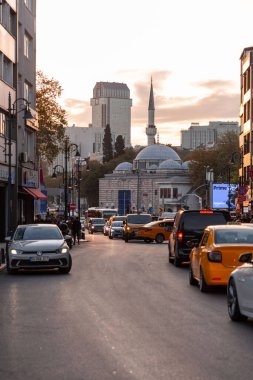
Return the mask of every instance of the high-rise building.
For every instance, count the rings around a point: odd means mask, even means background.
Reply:
[[[210,148],[214,146],[218,139],[223,134],[229,131],[237,133],[239,136],[239,126],[238,122],[234,121],[213,121],[206,125],[201,125],[198,123],[192,123],[190,127],[186,130],[181,130],[181,148],[193,150],[200,147]]]
[[[93,98],[91,98],[90,103],[92,107],[92,127],[97,128],[95,127],[105,128],[108,123],[110,126],[112,136],[113,144],[115,143],[117,136],[122,135],[125,142],[125,146],[127,147],[131,145],[131,113],[132,99],[130,99],[130,91],[126,84],[122,83],[108,82],[97,82],[93,90]]]
[[[33,221],[34,200],[37,196],[28,190],[38,189],[38,171],[35,146],[36,140],[36,119],[27,118],[27,105],[33,117],[36,116],[35,108],[36,80],[36,0],[5,0],[0,2],[0,211],[0,241],[6,234],[8,225],[14,227],[18,222]]]

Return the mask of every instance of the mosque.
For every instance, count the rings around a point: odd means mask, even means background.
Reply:
[[[191,186],[188,167],[189,162],[182,162],[178,154],[170,147],[162,144],[156,143],[155,137],[157,133],[157,129],[155,125],[155,111],[152,78],[151,81],[148,112],[148,125],[146,129],[147,139],[147,147],[143,148],[137,155],[133,163],[127,162],[120,163],[111,174],[107,174],[99,180],[99,207],[118,208],[119,214],[125,214],[138,211],[147,212],[156,215],[164,211],[176,211],[182,207],[182,202],[186,194],[190,192]]]

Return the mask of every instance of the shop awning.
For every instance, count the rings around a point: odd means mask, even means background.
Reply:
[[[35,199],[43,200],[47,199],[47,196],[41,192],[38,188],[31,188],[23,187],[24,190]]]

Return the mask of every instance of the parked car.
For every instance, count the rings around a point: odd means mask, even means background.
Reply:
[[[159,244],[163,243],[163,241],[168,240],[170,236],[174,222],[174,219],[166,219],[158,221],[154,221],[144,225],[144,226],[140,228],[136,234],[136,236],[143,238],[146,242],[153,242],[154,240]]]
[[[108,236],[110,239],[117,238],[122,238],[123,236],[123,221],[113,221],[109,227]]]
[[[89,221],[88,228],[89,234],[93,234],[95,232],[103,232],[104,227],[105,223],[105,220],[102,218],[90,218]]]
[[[10,273],[16,272],[20,269],[45,269],[58,268],[63,273],[69,273],[72,265],[72,261],[68,246],[58,226],[53,224],[29,224],[27,225],[19,225],[16,229],[13,238],[9,237],[6,238],[7,246],[6,258],[7,270]]]
[[[235,321],[239,321],[246,320],[249,316],[249,318],[253,318],[253,294],[252,290],[253,278],[253,259],[252,252],[245,253],[240,256],[239,260],[242,265],[236,269],[232,272],[229,278],[227,289],[227,299],[228,313],[231,320]]]
[[[170,263],[174,263],[175,266],[180,266],[182,262],[189,261],[189,257],[192,247],[193,246],[188,244],[189,241],[194,242],[195,245],[198,245],[200,240],[201,240],[204,229],[209,225],[223,225],[227,223],[230,219],[230,215],[227,211],[215,210],[186,210],[182,209],[177,212],[175,218],[173,228],[169,239],[168,246],[168,259]]]
[[[108,236],[109,228],[109,221],[106,221],[105,226],[104,224],[103,232],[104,236]]]
[[[146,224],[152,221],[152,218],[150,214],[128,214],[125,221],[124,222],[123,234],[123,238],[127,244],[129,240],[133,239],[146,240],[142,238],[144,237],[139,237],[138,238],[137,233],[141,227],[142,227]]]
[[[207,292],[213,286],[227,285],[231,272],[241,264],[239,260],[240,255],[245,252],[253,251],[253,234],[252,227],[247,226],[243,225],[223,225],[209,226],[205,229],[201,240],[199,246],[193,248],[190,254],[190,260],[189,281],[191,285],[199,284],[199,287],[202,292]]]

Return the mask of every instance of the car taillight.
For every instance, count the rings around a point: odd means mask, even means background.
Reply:
[[[181,240],[183,239],[183,232],[178,232],[177,237],[180,241]]]
[[[207,253],[208,259],[209,261],[214,262],[222,262],[222,252],[218,251],[211,251]]]

